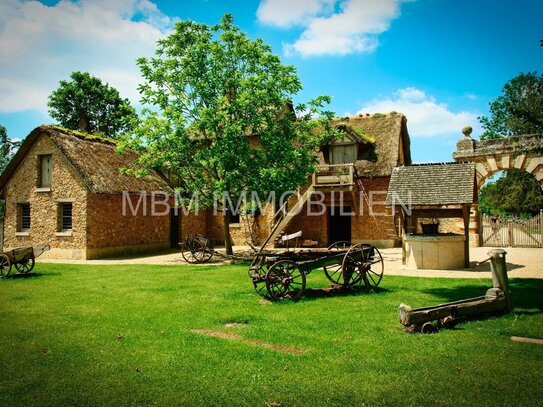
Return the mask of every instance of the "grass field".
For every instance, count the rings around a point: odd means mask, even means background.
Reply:
[[[543,398],[543,346],[510,341],[511,335],[543,338],[543,280],[510,280],[516,314],[461,324],[433,335],[409,334],[402,331],[396,315],[398,306],[402,301],[416,307],[485,294],[491,280],[428,279],[384,276],[380,292],[341,296],[305,298],[298,302],[264,304],[253,291],[244,266],[215,267],[143,266],[97,266],[38,264],[36,277],[0,280],[0,406],[52,405],[265,405],[270,401],[284,406],[305,405],[540,405]],[[290,353],[263,347],[242,338],[297,348],[303,353]],[[193,329],[234,332],[239,339],[226,339],[194,333]],[[327,283],[322,273],[314,272],[308,278],[308,287],[325,287]],[[226,328],[224,323],[241,323],[244,327]]]

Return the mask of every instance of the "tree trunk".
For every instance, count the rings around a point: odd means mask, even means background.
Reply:
[[[87,116],[85,112],[84,111],[80,111],[78,115],[78,125],[79,131],[83,132],[87,132],[89,125],[89,121]]]
[[[231,243],[230,230],[230,211],[227,209],[224,209],[223,212],[224,237],[226,253],[228,255],[233,255],[232,242]]]

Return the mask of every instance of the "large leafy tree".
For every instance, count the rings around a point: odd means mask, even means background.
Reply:
[[[509,170],[500,178],[496,182],[492,182],[484,185],[479,196],[481,212],[491,215],[512,215],[537,214],[543,207],[543,192],[539,183],[533,175],[523,170]]]
[[[91,133],[99,132],[108,137],[113,137],[131,131],[136,115],[135,111],[127,99],[121,98],[117,90],[86,72],[75,71],[71,75],[69,81],[61,80],[58,88],[51,93],[48,100],[49,114],[63,126],[70,129]]]
[[[481,136],[481,139],[493,139],[507,136],[529,134],[536,133],[543,134],[543,75],[539,75],[536,71],[531,73],[522,73],[505,84],[502,90],[502,94],[490,103],[490,117],[480,117],[479,119],[485,131]]]
[[[322,97],[298,106],[292,111],[288,102],[302,87],[294,67],[282,64],[280,60],[261,39],[251,40],[235,26],[231,15],[226,14],[218,25],[210,26],[188,21],[179,22],[170,36],[158,42],[155,58],[140,58],[138,62],[145,82],[139,87],[143,102],[154,106],[154,110],[145,110],[143,119],[135,134],[125,140],[124,146],[128,146],[141,153],[136,173],[140,174],[157,167],[171,172],[183,181],[182,192],[189,195],[197,192],[200,206],[205,207],[216,203],[223,208],[226,250],[232,253],[229,231],[230,213],[225,192],[234,203],[247,191],[256,192],[261,200],[267,199],[272,191],[279,193],[294,189],[307,182],[307,177],[316,167],[318,146],[329,132],[332,112],[323,111],[323,105],[329,102],[329,97]]]

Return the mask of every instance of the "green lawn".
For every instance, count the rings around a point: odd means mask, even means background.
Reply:
[[[253,290],[244,266],[215,267],[141,266],[94,266],[37,264],[38,277],[0,280],[0,405],[252,405],[263,406],[268,402],[290,405],[540,405],[543,398],[543,346],[512,342],[511,335],[543,338],[543,280],[512,280],[511,285],[516,314],[462,324],[434,335],[408,334],[402,331],[396,315],[398,306],[402,301],[416,307],[485,294],[491,280],[428,279],[384,276],[380,292],[344,296],[307,298],[297,302],[263,304]],[[211,329],[237,332],[242,337],[299,348],[307,351],[300,355],[276,351],[242,341],[218,338],[192,333],[190,329]],[[324,275],[316,271],[307,278],[309,287],[326,287]],[[228,329],[222,325],[227,322],[247,323],[247,327]]]

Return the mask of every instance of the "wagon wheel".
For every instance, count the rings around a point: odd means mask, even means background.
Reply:
[[[290,260],[282,260],[273,264],[268,271],[266,275],[266,286],[268,294],[272,299],[276,300],[289,299],[296,300],[300,298],[304,291],[306,283],[306,277],[304,273],[294,261]]]
[[[352,245],[350,242],[346,241],[337,241],[330,245],[327,249],[330,250],[336,250],[340,251],[345,250],[349,250]]]
[[[266,295],[266,275],[269,269],[270,263],[269,261],[266,261],[265,257],[258,256],[254,258],[248,271],[249,276],[252,280],[253,285],[255,290],[259,295],[264,296]]]
[[[10,275],[11,269],[11,263],[7,255],[1,254],[0,255],[0,277],[6,277]]]
[[[209,261],[212,257],[213,255],[213,250],[208,247],[207,243],[200,241],[196,241],[197,245],[195,245],[195,253],[194,251],[193,255],[195,258],[197,263],[205,263]]]
[[[206,246],[201,242],[195,239],[188,239],[183,243],[182,250],[182,256],[187,262],[192,264],[206,262],[212,257],[213,253],[207,249],[206,251]]]
[[[355,245],[347,252],[343,260],[342,269],[343,278],[348,281],[350,287],[358,284],[362,284],[367,288],[374,288],[378,286],[382,278],[384,270],[384,262],[382,257],[377,248],[371,245],[362,243]]]
[[[30,257],[26,257],[19,262],[15,263],[14,264],[15,267],[18,273],[26,274],[33,270],[35,264],[35,260],[33,256]]]

